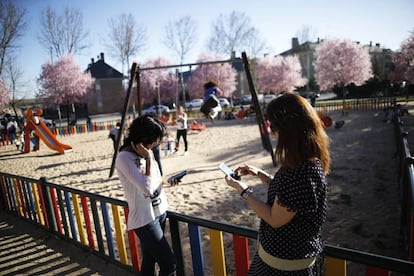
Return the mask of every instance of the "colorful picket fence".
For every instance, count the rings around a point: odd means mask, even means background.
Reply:
[[[112,128],[116,127],[117,120],[113,121],[107,121],[95,122],[87,124],[81,124],[73,125],[65,127],[53,127],[52,129],[54,134],[57,135],[63,136],[72,135],[83,133],[99,131],[108,131]]]
[[[50,183],[43,179],[38,180],[7,174],[0,174],[0,180],[1,192],[0,203],[7,211],[41,226],[57,235],[76,242],[97,254],[121,265],[130,267],[134,271],[140,271],[140,249],[138,240],[134,232],[126,230],[126,222],[128,215],[128,208],[126,202]],[[256,230],[171,212],[168,212],[169,230],[167,234],[171,240],[172,246],[177,259],[178,275],[245,275],[249,267],[250,259],[255,250],[254,246],[257,235]],[[366,275],[389,275],[390,271],[405,273],[414,271],[414,263],[407,261],[326,245],[325,250],[325,276],[333,275],[337,276],[346,275],[346,267],[348,261],[361,263],[366,265]],[[209,243],[209,248],[202,246]],[[228,248],[232,248],[232,252],[228,252]]]

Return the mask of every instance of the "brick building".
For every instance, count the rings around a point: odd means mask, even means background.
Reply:
[[[105,64],[104,53],[100,53],[100,59],[95,62],[95,60],[91,58],[91,64],[88,65],[87,72],[90,72],[92,77],[95,78],[94,91],[92,98],[88,104],[88,111],[90,115],[111,113],[122,112],[125,100],[125,90],[123,86],[123,74],[106,63]]]

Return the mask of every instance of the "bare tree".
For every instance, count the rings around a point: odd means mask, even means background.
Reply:
[[[250,38],[246,41],[247,45],[246,43],[244,50],[245,51],[249,54],[249,57],[253,58],[257,57],[263,52],[266,47],[267,46],[265,41],[261,38],[261,36],[259,32],[254,32]]]
[[[186,55],[191,51],[197,42],[198,39],[197,34],[197,27],[195,21],[189,16],[185,16],[173,22],[170,21],[165,28],[165,37],[164,41],[165,46],[174,52],[178,57],[180,61],[180,64],[182,64]]]
[[[108,37],[109,41],[106,42],[106,45],[109,50],[110,55],[117,59],[121,62],[122,66],[122,70],[124,73],[124,65],[129,66],[130,57],[136,54],[140,51],[144,49],[147,41],[147,31],[145,26],[141,25],[137,25],[135,19],[131,13],[127,14],[123,13],[117,18],[111,18],[108,23],[109,27],[109,32]]]
[[[88,32],[83,29],[83,17],[80,10],[73,8],[65,8],[63,15],[59,15],[49,7],[41,12],[40,31],[38,35],[38,39],[41,45],[44,46],[47,51],[50,51],[51,58],[55,57],[58,59],[69,54],[77,54],[87,47],[87,46],[84,42],[88,35]]]
[[[12,57],[9,57],[6,62],[5,65],[5,74],[7,81],[8,79],[9,92],[10,92],[12,96],[10,100],[10,104],[12,107],[13,111],[16,116],[18,115],[17,113],[16,106],[18,106],[21,101],[22,100],[18,98],[18,88],[23,86],[21,83],[21,78],[22,80],[23,73],[16,65],[12,60],[16,60]],[[18,123],[21,128],[19,120],[18,122]]]
[[[259,31],[251,24],[250,19],[245,13],[234,11],[227,16],[220,14],[218,18],[214,22],[212,26],[212,34],[208,41],[208,46],[211,51],[218,54],[231,55],[235,51],[245,51],[246,45],[252,46],[254,41],[257,43],[260,38]],[[257,45],[264,45],[262,42]],[[262,49],[256,49],[257,52]]]
[[[22,36],[26,25],[25,18],[26,9],[16,7],[12,2],[0,1],[0,78],[2,74],[8,54],[9,54],[17,47],[16,42]]]
[[[304,43],[308,41],[313,41],[316,39],[317,35],[317,33],[312,26],[308,25],[304,25],[297,31],[296,36],[298,39],[300,44]]]
[[[174,22],[169,22],[165,29],[166,35],[164,40],[164,44],[176,54],[180,60],[180,64],[183,64],[185,56],[194,48],[198,39],[197,34],[197,27],[195,22],[190,16],[186,16],[181,18]],[[184,80],[182,72],[182,67],[180,67],[180,77],[179,77],[183,102],[185,102],[185,93]],[[178,105],[178,93],[176,101]]]
[[[5,64],[5,70],[4,74],[6,79],[8,80],[9,90],[10,91],[12,96],[11,99],[11,103],[15,103],[19,97],[18,92],[18,87],[20,87],[24,85],[20,83],[22,79],[23,75],[23,73],[20,68],[16,67],[16,63],[13,63],[14,57],[9,57],[11,58],[8,58]]]

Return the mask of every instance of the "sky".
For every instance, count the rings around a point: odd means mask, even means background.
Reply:
[[[36,80],[41,71],[41,66],[50,60],[50,53],[40,45],[38,39],[40,16],[42,10],[49,6],[60,15],[66,7],[73,7],[82,11],[84,28],[89,34],[86,42],[90,46],[74,58],[81,69],[86,69],[92,58],[96,59],[102,51],[105,55],[105,62],[121,72],[122,68],[120,63],[108,53],[103,41],[109,30],[108,20],[116,18],[123,13],[131,13],[138,24],[146,27],[148,39],[145,49],[132,59],[143,64],[146,60],[161,57],[167,58],[172,64],[179,64],[178,58],[161,42],[165,36],[165,26],[185,16],[190,16],[195,21],[198,32],[198,44],[183,62],[186,63],[196,62],[198,56],[207,51],[207,40],[211,34],[211,27],[214,21],[221,16],[230,14],[232,11],[243,12],[250,18],[252,26],[256,27],[267,46],[264,53],[275,55],[290,49],[291,41],[304,26],[309,26],[318,38],[324,39],[333,38],[349,39],[360,42],[361,44],[380,43],[381,47],[397,50],[414,29],[414,0],[302,0],[287,1],[273,0],[209,0],[205,1],[195,0],[117,0],[11,0],[17,5],[26,9],[27,25],[23,38],[18,41],[19,47],[17,54],[17,66],[22,71],[24,84],[18,90],[18,96],[29,98],[34,96],[37,89]],[[240,57],[241,53],[235,55]]]

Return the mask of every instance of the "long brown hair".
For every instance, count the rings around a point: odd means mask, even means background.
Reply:
[[[305,98],[293,93],[285,93],[270,102],[267,107],[266,112],[266,118],[270,121],[272,128],[278,131],[278,136],[275,154],[278,161],[284,169],[295,168],[307,160],[315,158],[319,159],[326,175],[330,170],[329,139],[326,133],[322,122],[315,110]]]

